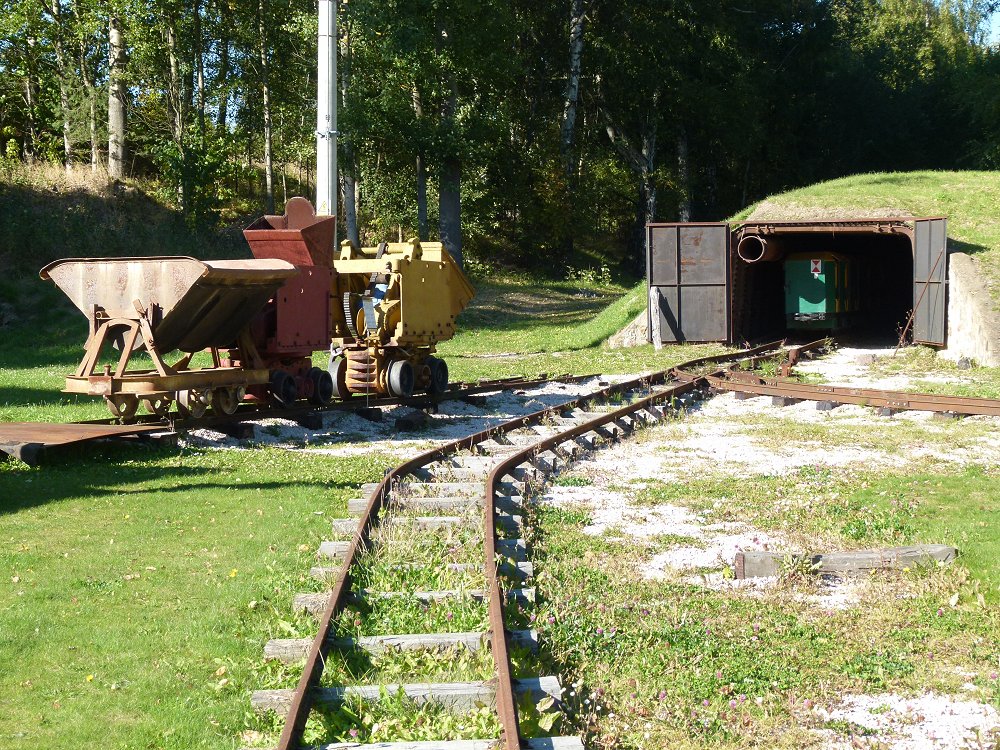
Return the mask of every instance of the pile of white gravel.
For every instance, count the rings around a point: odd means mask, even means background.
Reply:
[[[813,709],[820,719],[826,721],[842,721],[862,728],[856,735],[844,737],[831,736],[826,745],[826,750],[852,750],[859,747],[888,747],[894,750],[970,749],[983,750],[996,747],[1000,736],[1000,715],[991,705],[928,692],[910,699],[891,693],[875,695],[851,695],[840,698],[836,705],[828,709],[820,707]],[[834,735],[830,730],[821,730],[824,734]]]
[[[396,419],[410,414],[413,410],[407,406],[379,407],[382,417],[380,421],[366,419],[350,411],[331,411],[323,413],[323,427],[317,430],[308,429],[291,420],[276,418],[249,421],[255,428],[254,447],[262,445],[290,449],[304,449],[329,455],[344,456],[370,454],[375,448],[403,457],[414,455],[440,444],[464,437],[517,417],[566,402],[598,389],[602,378],[593,378],[577,383],[554,382],[535,387],[486,393],[487,403],[482,407],[455,400],[441,402],[437,413],[431,415],[426,426],[415,432],[396,430]],[[188,432],[185,441],[194,446],[233,449],[248,448],[248,443],[210,429],[200,429]],[[363,397],[353,398],[359,407],[365,406]]]

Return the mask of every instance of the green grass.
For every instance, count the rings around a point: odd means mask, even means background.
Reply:
[[[1000,614],[995,606],[978,604],[962,568],[910,572],[912,591],[905,599],[894,595],[900,585],[886,579],[878,605],[820,612],[780,588],[760,596],[743,596],[674,583],[649,582],[623,572],[631,556],[628,545],[583,534],[585,516],[546,507],[540,511],[541,532],[536,557],[544,571],[539,584],[544,603],[538,620],[541,640],[554,669],[561,669],[572,722],[593,747],[745,748],[750,747],[801,748],[815,741],[804,700],[827,707],[843,694],[891,690],[907,694],[930,690],[956,693],[964,680],[977,684],[986,700],[1000,706],[1000,693],[990,675],[1000,654]],[[768,485],[756,484],[735,496],[736,481],[723,491],[744,521],[758,525],[758,508],[768,504]],[[919,515],[907,517],[909,533],[920,536]],[[686,487],[688,497],[702,496],[709,487]],[[956,589],[964,593],[954,609],[948,601]],[[873,500],[866,494],[856,499],[860,508]],[[973,678],[962,677],[956,669],[971,670]],[[885,538],[884,529],[865,538]]]
[[[638,504],[651,507],[664,503],[687,506],[707,514],[710,522],[740,522],[752,517],[755,528],[781,532],[794,539],[821,539],[836,549],[894,546],[921,542],[949,544],[960,549],[963,563],[981,583],[982,591],[994,604],[1000,603],[1000,568],[995,564],[1000,555],[1000,494],[996,490],[996,471],[973,465],[957,472],[903,474],[880,471],[818,470],[808,466],[789,476],[757,475],[695,479],[673,483],[649,481],[635,494]],[[808,552],[822,552],[813,545]]]
[[[259,449],[247,451],[192,451],[86,455],[34,471],[15,463],[0,464],[0,609],[4,636],[0,641],[0,689],[5,709],[0,714],[0,745],[6,748],[69,747],[234,747],[248,720],[247,691],[260,687],[261,647],[269,637],[286,634],[278,627],[320,540],[329,535],[329,518],[342,514],[358,483],[375,480],[393,459],[377,451],[364,461],[311,456],[307,453]]]

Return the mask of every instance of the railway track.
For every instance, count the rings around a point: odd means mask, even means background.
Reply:
[[[178,430],[211,428],[240,437],[248,436],[243,428],[250,422],[270,418],[289,419],[315,429],[320,427],[323,412],[368,410],[402,405],[423,409],[432,409],[442,402],[452,400],[469,400],[480,394],[536,387],[554,382],[572,383],[590,379],[595,375],[568,375],[552,376],[542,375],[536,378],[513,377],[481,380],[469,383],[452,383],[441,395],[408,398],[359,396],[325,406],[304,403],[289,408],[266,405],[244,404],[232,415],[205,415],[198,418],[183,415],[176,411],[165,415],[139,415],[124,423],[119,417],[67,423],[0,423],[0,459],[10,455],[32,466],[38,464],[50,449],[101,441],[173,439]]]
[[[511,652],[538,649],[538,635],[529,629],[525,614],[536,600],[526,525],[532,495],[547,477],[580,454],[674,414],[679,400],[687,399],[706,386],[706,376],[723,374],[728,363],[761,361],[783,351],[794,358],[801,349],[785,350],[778,341],[753,350],[690,361],[677,368],[614,384],[556,407],[544,409],[428,451],[389,471],[379,484],[368,487],[369,497],[348,503],[358,519],[333,522],[334,537],[319,548],[321,562],[311,573],[331,583],[329,591],[295,596],[293,606],[318,620],[313,639],[279,639],[266,644],[265,657],[292,663],[306,659],[296,688],[254,692],[251,703],[257,712],[273,712],[285,718],[277,750],[299,750],[313,710],[361,702],[375,703],[400,695],[418,705],[431,703],[461,711],[488,704],[495,714],[495,737],[421,743],[382,737],[336,737],[322,748],[377,747],[387,750],[511,748],[582,748],[576,736],[537,736],[521,728],[540,724],[530,714],[536,704],[557,708],[562,689],[556,676],[514,672]],[[401,651],[439,651],[453,648],[490,653],[491,673],[478,680],[456,678],[414,683],[333,684],[323,676],[329,665],[342,665],[362,652],[376,657]],[[436,627],[434,632],[364,633],[352,627],[351,607],[375,611],[382,603],[402,601],[430,609],[443,602],[481,607],[481,628],[473,631]],[[446,562],[456,548],[479,551],[457,563]],[[449,588],[420,588],[420,579],[453,582]],[[392,577],[385,572],[400,569],[430,574]],[[391,590],[374,584],[396,581],[401,587]],[[414,528],[426,544],[414,548]]]

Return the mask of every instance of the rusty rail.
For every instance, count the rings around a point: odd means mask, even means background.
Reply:
[[[905,410],[925,411],[971,415],[1000,416],[1000,399],[964,397],[863,388],[807,384],[784,378],[761,378],[749,373],[734,373],[706,378],[713,389],[802,400],[821,401]]]
[[[332,643],[331,634],[335,618],[346,604],[351,582],[350,572],[361,552],[369,546],[372,531],[380,522],[380,515],[392,487],[404,476],[421,467],[465,449],[470,449],[487,440],[517,430],[593,401],[606,399],[614,395],[664,382],[674,377],[678,367],[610,385],[585,396],[517,418],[425,452],[388,471],[372,493],[341,565],[340,572],[332,589],[305,662],[303,673],[294,691],[276,750],[297,750],[313,703],[313,688],[318,684]],[[564,442],[654,404],[698,388],[703,381],[701,376],[646,397],[549,438],[503,460],[492,471],[487,482],[484,506],[484,552],[487,578],[491,642],[497,674],[496,703],[507,749],[520,748],[513,684],[503,619],[503,601],[497,571],[495,513],[496,482],[525,456],[539,450],[539,446]],[[784,342],[773,342],[754,349],[692,360],[679,366],[682,370],[746,358],[758,359],[766,352],[775,352]]]

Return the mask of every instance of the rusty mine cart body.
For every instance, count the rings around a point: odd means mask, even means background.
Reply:
[[[295,273],[294,267],[284,261],[201,261],[188,257],[149,257],[143,258],[67,259],[48,264],[40,273],[41,278],[53,281],[89,320],[89,334],[83,359],[74,374],[66,378],[65,392],[103,396],[114,415],[127,418],[134,415],[141,400],[150,413],[165,415],[175,399],[181,412],[200,417],[210,403],[216,412],[233,414],[248,388],[269,382],[268,370],[228,364],[222,350],[243,349],[242,358],[252,357],[253,343],[246,337],[246,327],[282,284]],[[212,367],[195,368],[190,365],[195,354],[206,349],[211,352]],[[100,363],[109,343],[119,350],[116,365]],[[129,370],[135,356],[144,351],[153,366]],[[183,355],[170,365],[164,358],[174,351]]]
[[[408,397],[421,390],[436,395],[448,388],[448,368],[434,353],[436,344],[454,336],[455,319],[475,294],[467,279],[440,243],[384,243],[376,248],[358,248],[345,241],[334,260],[334,217],[316,216],[309,200],[293,197],[282,216],[264,216],[243,230],[254,260],[201,261],[187,257],[68,259],[49,264],[39,274],[62,289],[90,323],[84,358],[74,374],[67,377],[65,392],[102,396],[115,416],[132,418],[140,402],[152,413],[166,415],[175,399],[182,414],[200,417],[210,405],[217,414],[232,415],[245,398],[288,406],[303,397],[320,405],[361,393]],[[312,352],[330,350],[329,366],[326,370],[312,366]],[[191,367],[195,353],[209,351],[211,367]],[[115,365],[100,362],[110,343],[120,351]],[[136,355],[145,352],[153,366],[129,369]],[[173,351],[181,354],[172,365],[165,360]]]

